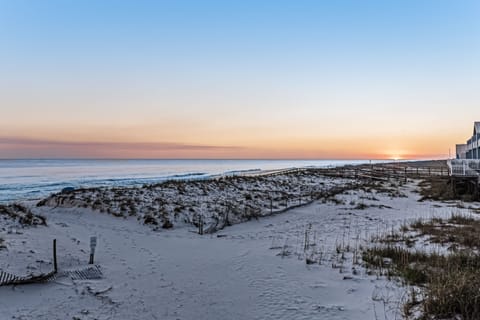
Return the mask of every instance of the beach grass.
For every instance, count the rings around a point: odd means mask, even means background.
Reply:
[[[406,244],[405,238],[397,236],[398,242],[386,241],[366,249],[363,253],[362,258],[367,267],[379,270],[381,274],[391,278],[399,278],[404,284],[421,289],[418,295],[414,289],[404,307],[404,312],[407,319],[416,314],[415,319],[464,319],[469,320],[480,319],[480,255],[478,250],[480,245],[480,222],[472,217],[452,214],[450,218],[445,219],[435,218],[423,221],[419,220],[415,221],[408,226],[404,226],[404,231],[414,232],[416,236],[428,239],[429,243],[447,245],[449,250],[445,251],[412,248]]]

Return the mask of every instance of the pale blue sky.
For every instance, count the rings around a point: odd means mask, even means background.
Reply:
[[[20,146],[13,145],[14,139],[36,139],[61,142],[169,143],[234,147],[249,157],[294,157],[296,151],[299,157],[361,157],[399,153],[410,155],[440,156],[448,153],[448,147],[470,132],[472,122],[480,119],[480,2],[456,0],[414,1],[85,1],[0,1],[0,137],[8,138],[0,146],[0,157],[14,157]],[[48,145],[41,150],[30,145],[31,156],[48,156]],[[171,151],[153,156],[179,156]],[[365,141],[365,145],[351,144],[354,139]],[[349,153],[334,146],[344,144]],[[412,137],[419,137],[422,143],[412,142]],[[242,156],[232,152],[231,157]]]

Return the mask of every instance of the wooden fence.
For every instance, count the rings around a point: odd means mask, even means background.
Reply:
[[[45,282],[53,279],[56,275],[56,271],[54,271],[44,274],[28,276],[21,277],[0,270],[0,286],[13,285],[27,284]]]
[[[425,178],[436,176],[449,176],[449,171],[447,167],[398,167],[388,166],[375,165],[371,166],[342,167],[331,169],[324,169],[323,175],[332,176],[355,179],[365,179],[365,178],[374,180],[387,181],[390,179]]]
[[[434,176],[449,176],[449,169],[447,166],[443,167],[420,167],[396,166],[375,164],[373,165],[368,165],[348,166],[321,168],[297,168],[263,172],[249,175],[252,176],[263,176],[265,177],[306,172],[310,171],[319,172],[324,175],[348,178],[370,178],[378,180],[387,180],[391,178],[424,178]]]
[[[58,272],[57,263],[57,256],[56,254],[57,242],[55,238],[53,241],[53,264],[54,270],[50,272],[36,275],[21,276],[17,276],[13,274],[0,270],[0,286],[13,285],[28,284],[46,282],[54,280],[58,277],[65,276],[69,276],[72,280],[89,279],[99,279],[103,276],[99,265],[89,266],[86,268],[68,271]]]
[[[93,265],[81,269],[73,270],[69,270],[58,272],[53,271],[48,273],[34,276],[26,276],[22,277],[14,275],[8,272],[0,271],[0,286],[15,285],[38,283],[47,282],[52,281],[60,277],[69,277],[73,280],[93,280],[100,279],[104,276],[99,265]]]

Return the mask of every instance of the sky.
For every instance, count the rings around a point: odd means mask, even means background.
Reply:
[[[352,159],[416,159],[445,158],[454,153],[455,143],[462,143],[472,134],[473,122],[480,119],[480,2],[476,0],[291,0],[192,1],[157,0],[81,0],[0,0],[0,158],[211,158]]]

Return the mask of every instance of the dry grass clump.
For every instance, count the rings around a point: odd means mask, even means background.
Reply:
[[[452,250],[456,250],[460,248],[466,248],[480,250],[480,221],[471,217],[457,214],[453,214],[450,218],[446,219],[435,218],[427,221],[422,220],[418,220],[411,224],[410,228],[423,236],[428,236],[430,241],[434,243],[445,244],[450,244]]]
[[[466,271],[464,265],[460,270],[448,270],[443,273],[438,273],[432,280],[426,288],[426,298],[423,302],[423,310],[424,314],[434,315],[436,319],[453,319],[460,314],[461,319],[468,320],[480,319],[480,297],[479,293],[480,283],[480,271],[468,268]],[[428,319],[425,315],[423,318]]]
[[[158,221],[157,220],[153,215],[149,213],[144,215],[143,219],[144,224],[157,225],[158,225]]]
[[[33,214],[31,210],[24,206],[19,204],[11,204],[9,205],[0,205],[0,216],[4,216],[9,218],[13,220],[17,220],[20,224],[26,226],[41,225],[46,226],[46,218],[42,216]]]
[[[362,202],[358,203],[354,208],[354,209],[359,210],[364,210],[368,208],[369,206],[366,204]]]
[[[454,200],[455,198],[453,191],[451,187],[449,177],[443,177],[439,176],[437,177],[431,177],[422,181],[419,185],[420,187],[420,193],[423,197],[419,201],[430,200]]]
[[[411,294],[410,299],[404,306],[405,315],[409,318],[415,311],[420,311],[420,315],[417,319],[425,320],[429,319],[462,319],[467,320],[480,319],[480,255],[478,250],[480,245],[480,222],[472,218],[453,214],[449,219],[434,219],[427,221],[417,221],[410,225],[409,229],[429,238],[431,242],[452,244],[457,250],[452,253],[441,254],[437,252],[430,252],[408,248],[401,244],[396,244],[389,242],[384,246],[375,246],[365,250],[362,257],[365,264],[371,268],[379,270],[381,274],[389,277],[398,277],[408,284],[422,289],[421,300],[417,295]]]
[[[455,253],[450,255],[441,255],[437,253],[428,253],[420,251],[411,251],[403,247],[390,245],[385,247],[376,247],[368,249],[362,254],[363,261],[369,266],[381,270],[383,275],[390,277],[398,276],[408,284],[422,288],[424,299],[419,301],[417,297],[410,297],[410,301],[405,304],[404,309],[406,316],[411,315],[413,310],[421,311],[421,316],[417,319],[463,319],[467,320],[480,319],[480,256],[472,251]]]

